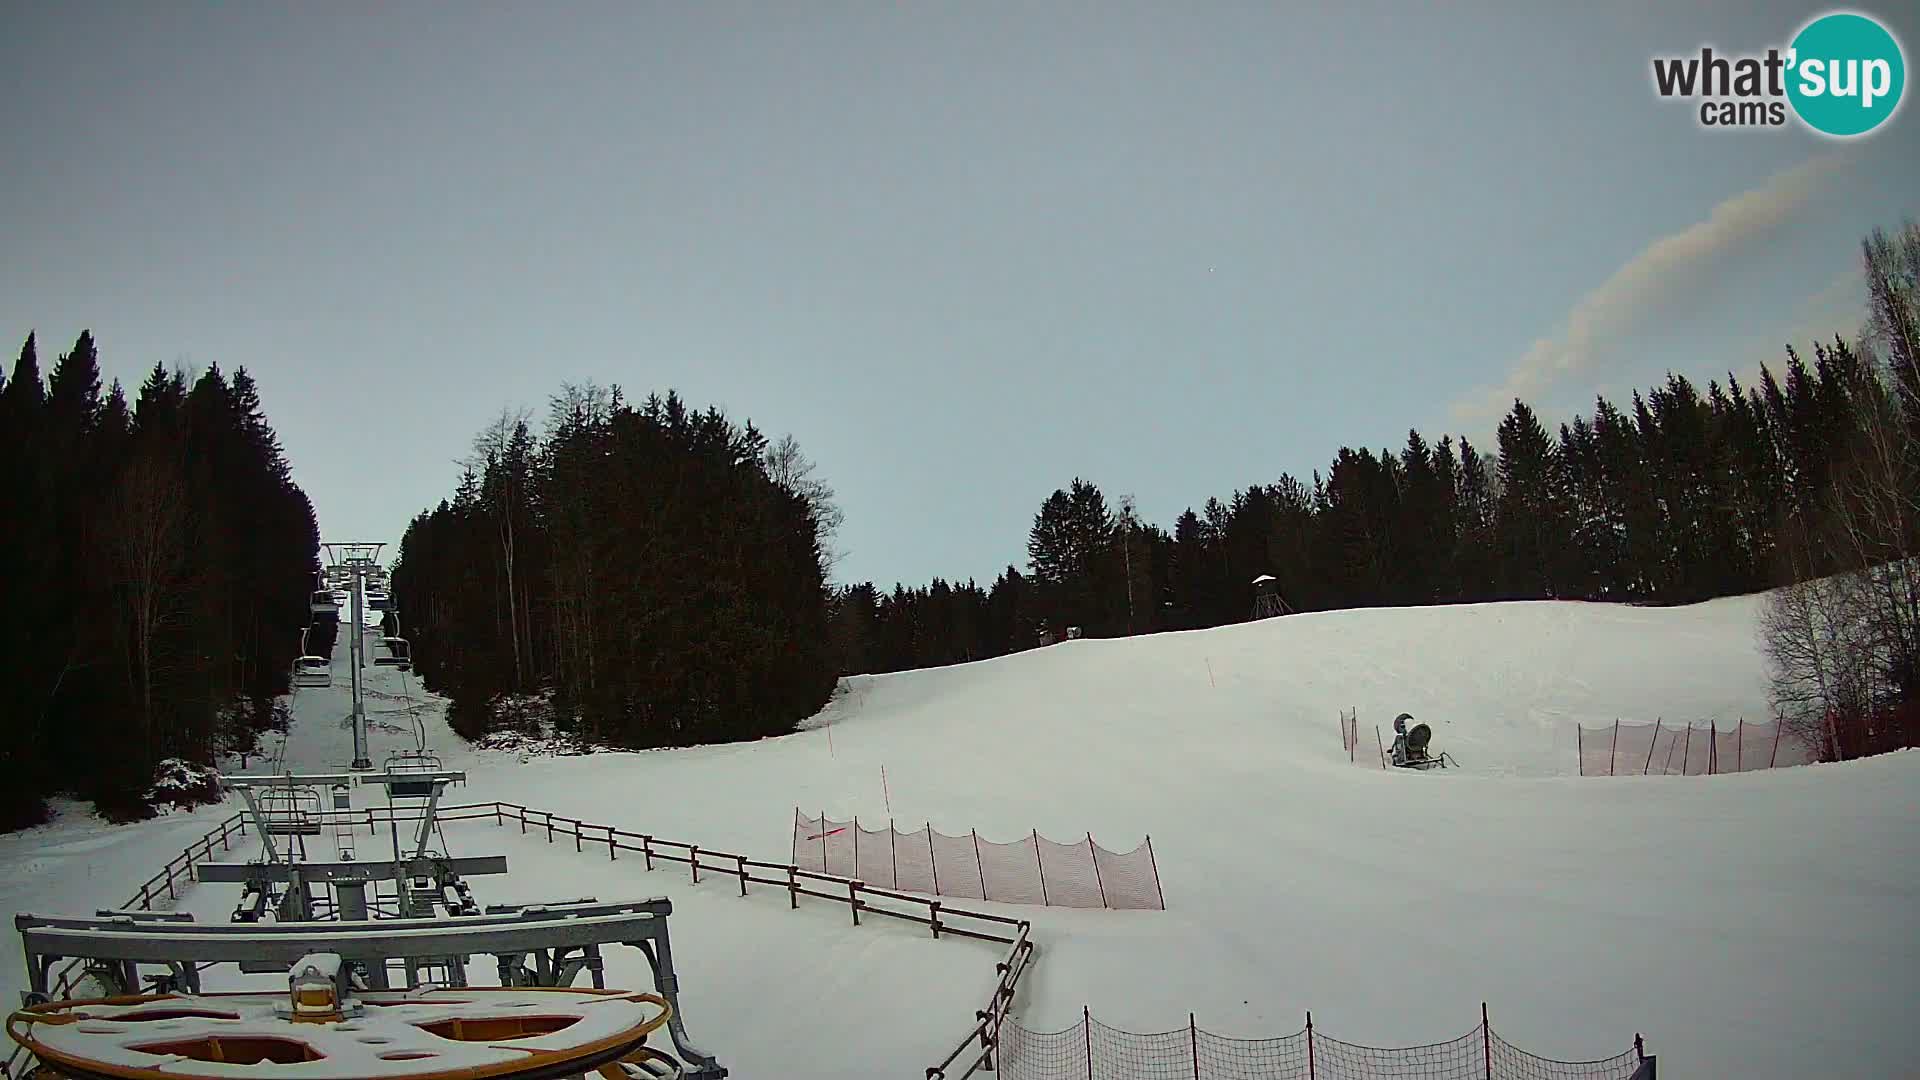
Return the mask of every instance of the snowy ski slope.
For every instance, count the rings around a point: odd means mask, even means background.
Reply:
[[[1189,1010],[1211,1031],[1251,1036],[1297,1031],[1307,1008],[1329,1036],[1389,1046],[1435,1041],[1471,1028],[1485,999],[1502,1034],[1530,1051],[1568,1059],[1610,1055],[1643,1031],[1668,1076],[1879,1077],[1920,1075],[1920,1035],[1906,1017],[1920,993],[1920,755],[1718,777],[1577,778],[1574,723],[1764,717],[1764,670],[1752,628],[1757,599],[1743,597],[1676,610],[1542,603],[1321,613],[1213,630],[1116,641],[1077,641],[983,663],[852,680],[805,732],[754,743],[667,752],[536,759],[461,748],[432,704],[426,719],[435,747],[474,777],[458,801],[506,800],[760,857],[785,858],[794,808],[1013,839],[1030,831],[1125,850],[1152,833],[1167,912],[1026,909],[1041,947],[1016,1015],[1035,1029],[1066,1027],[1087,1003],[1104,1023],[1146,1032],[1184,1026]],[[483,900],[670,895],[691,1029],[741,1076],[917,1076],[960,1037],[992,978],[993,947],[920,938],[906,924],[846,926],[844,909],[817,904],[792,913],[778,893],[739,898],[728,879],[691,886],[677,873],[594,859],[474,822],[448,828],[455,853],[505,852],[515,874],[474,883]],[[212,808],[115,830],[67,816],[48,828],[0,838],[0,897],[10,910],[73,911],[113,903],[226,812]],[[1339,747],[1338,709],[1358,707],[1363,733],[1406,710],[1465,768],[1419,775],[1352,768]],[[285,761],[291,769],[338,768],[347,755],[344,658],[333,690],[301,690]],[[412,743],[396,698],[374,698],[375,754]],[[184,901],[200,918],[223,918],[234,897],[208,886]],[[383,695],[403,692],[400,672],[374,670],[370,683]],[[24,973],[0,965],[0,989],[18,990]]]

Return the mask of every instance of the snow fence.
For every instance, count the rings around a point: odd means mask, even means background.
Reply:
[[[1374,1047],[1332,1039],[1314,1030],[1310,1013],[1305,1028],[1292,1035],[1270,1038],[1231,1038],[1199,1029],[1190,1014],[1188,1027],[1155,1033],[1137,1033],[1111,1027],[1093,1019],[1085,1008],[1081,1022],[1057,1032],[1033,1032],[1009,1020],[1000,1027],[998,1075],[1002,1080],[1141,1080],[1145,1078],[1191,1078],[1195,1080],[1491,1080],[1654,1080],[1654,1063],[1637,1035],[1633,1047],[1609,1058],[1582,1062],[1558,1061],[1521,1051],[1492,1030],[1482,1009],[1482,1024],[1458,1038],[1437,1044],[1392,1048]]]
[[[1089,834],[1084,841],[1060,844],[1035,832],[1013,843],[998,843],[980,838],[975,830],[957,836],[926,827],[902,832],[890,821],[884,828],[870,829],[858,822],[806,816],[796,808],[791,862],[800,869],[859,881],[865,884],[910,892],[1015,904],[1138,910],[1165,910],[1150,838],[1128,853],[1114,853],[1098,846]]]
[[[515,821],[523,834],[542,829],[549,844],[572,838],[578,853],[605,846],[609,861],[623,851],[640,853],[649,872],[657,860],[687,864],[696,885],[702,871],[737,877],[742,897],[752,882],[781,888],[796,909],[801,895],[849,905],[856,927],[862,910],[930,927],[936,940],[944,934],[1009,945],[986,1005],[956,1047],[925,1073],[927,1080],[954,1080],[993,1071],[996,1054],[1004,1080],[1187,1078],[1198,1080],[1394,1080],[1417,1077],[1456,1080],[1655,1080],[1654,1063],[1636,1034],[1633,1050],[1595,1061],[1566,1062],[1522,1052],[1490,1029],[1483,1004],[1481,1027],[1447,1043],[1385,1049],[1330,1039],[1314,1031],[1310,1012],[1303,1032],[1275,1039],[1230,1038],[1199,1030],[1190,1012],[1188,1028],[1158,1033],[1134,1033],[1096,1023],[1085,1007],[1081,1024],[1060,1032],[1033,1032],[1010,1017],[1020,978],[1033,965],[1035,948],[1028,920],[950,907],[936,901],[877,892],[855,879],[829,879],[826,884],[847,886],[846,896],[801,884],[802,875],[826,877],[793,864],[783,866],[503,802],[441,806],[436,818],[444,822],[493,819],[496,828]],[[124,908],[147,911],[177,898],[176,884],[192,887],[194,858],[212,858],[215,841],[226,850],[233,835],[244,833],[246,814],[235,812],[144,883]],[[368,807],[358,811],[322,812],[323,822],[377,831],[380,825],[421,820],[390,808]],[[64,998],[84,971],[84,959],[75,958],[58,973],[53,996]],[[887,899],[926,906],[925,916],[887,907]],[[786,879],[752,874],[755,870],[786,871]]]
[[[1730,730],[1718,730],[1712,722],[1701,726],[1672,724],[1660,719],[1652,724],[1617,723],[1598,727],[1576,726],[1581,776],[1644,775],[1710,775],[1809,764],[1818,760],[1813,751],[1775,722],[1752,723],[1741,720]]]

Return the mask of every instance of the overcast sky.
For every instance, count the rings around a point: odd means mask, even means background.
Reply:
[[[1886,130],[1842,147],[1799,129],[1704,133],[1688,105],[1654,99],[1651,56],[1779,46],[1818,8],[1784,3],[1540,5],[1128,5],[1103,3],[291,4],[0,4],[0,348],[39,330],[43,369],[90,326],[109,374],[133,383],[154,363],[250,368],[327,539],[398,539],[409,517],[450,493],[470,437],[505,405],[543,409],[562,381],[619,383],[634,397],[669,388],[800,441],[843,504],[841,580],[988,579],[1023,556],[1027,528],[1046,493],[1084,475],[1163,525],[1209,496],[1323,467],[1340,445],[1401,446],[1408,429],[1487,435],[1516,391],[1554,422],[1677,370],[1702,381],[1860,324],[1859,238],[1920,211],[1920,122],[1910,101]],[[1864,9],[1888,20],[1914,64],[1920,19],[1893,6]]]

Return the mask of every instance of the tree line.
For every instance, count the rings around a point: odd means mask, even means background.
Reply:
[[[1868,566],[1914,568],[1906,559],[1920,527],[1920,461],[1912,460],[1920,419],[1914,350],[1920,235],[1911,223],[1893,235],[1877,229],[1863,244],[1871,329],[1862,343],[1840,337],[1813,345],[1810,358],[1789,345],[1778,373],[1768,364],[1748,386],[1731,374],[1702,388],[1677,373],[1621,405],[1598,396],[1592,410],[1550,429],[1529,404],[1515,399],[1488,452],[1451,434],[1433,440],[1412,429],[1399,449],[1340,448],[1326,470],[1239,490],[1182,512],[1169,531],[1140,520],[1131,503],[1080,477],[1042,501],[1028,533],[1026,571],[1010,565],[989,585],[941,580],[883,591],[869,582],[840,587],[831,598],[835,652],[842,672],[884,672],[986,658],[1055,641],[1069,631],[1100,637],[1215,626],[1250,617],[1256,577],[1269,574],[1292,611],[1532,599],[1681,604],[1808,581],[1855,581]],[[1867,595],[1902,598],[1896,609],[1858,618],[1849,649],[1871,671],[1838,690],[1834,641],[1815,647],[1844,602],[1795,592],[1802,604],[1831,608],[1826,622],[1800,610],[1802,668],[1785,679],[1809,710],[1808,728],[1829,727],[1829,715],[1862,717],[1908,695],[1920,669],[1920,580],[1889,582],[1885,571]],[[1843,753],[1836,734],[1827,738],[1831,757]]]
[[[560,728],[595,743],[641,748],[729,741],[783,733],[825,704],[837,679],[827,641],[826,536],[839,520],[828,492],[791,439],[772,442],[751,424],[738,425],[716,409],[696,410],[672,393],[632,405],[619,389],[590,386],[566,387],[551,402],[543,432],[534,432],[527,416],[506,413],[480,433],[454,493],[408,525],[392,575],[392,594],[418,670],[428,687],[452,698],[451,721],[468,738],[491,729],[499,696],[550,693]]]
[[[292,477],[251,375],[242,367],[228,377],[216,366],[195,377],[155,365],[130,403],[118,380],[103,390],[96,341],[85,332],[42,378],[35,335],[28,336],[0,392],[0,613],[0,828],[42,821],[48,795],[64,793],[92,800],[110,818],[142,815],[157,763],[172,757],[208,765],[223,751],[250,746],[256,732],[274,723],[273,698],[286,691],[317,568],[318,535],[311,504]]]
[[[1761,590],[1783,579],[1780,545],[1830,489],[1831,462],[1860,428],[1867,410],[1860,386],[1870,366],[1852,346],[1839,339],[1814,346],[1811,363],[1789,348],[1782,377],[1763,366],[1756,386],[1714,381],[1704,391],[1680,374],[1619,407],[1605,399],[1552,432],[1522,400],[1501,421],[1491,455],[1451,434],[1432,441],[1412,430],[1400,450],[1341,447],[1325,472],[1242,489],[1179,514],[1170,531],[1141,521],[1124,498],[1116,505],[1098,485],[1078,477],[1043,500],[1027,538],[1027,571],[1009,565],[989,586],[936,580],[927,587],[881,592],[868,582],[842,588],[834,596],[836,638],[849,670],[886,671],[988,657],[1057,639],[1068,626],[1091,638],[1205,627],[1246,620],[1254,604],[1253,579],[1269,574],[1293,611],[1549,598],[1673,604]]]

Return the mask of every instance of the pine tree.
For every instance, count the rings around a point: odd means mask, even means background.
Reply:
[[[1116,520],[1098,487],[1077,477],[1067,489],[1058,489],[1044,501],[1029,533],[1028,552],[1034,580],[1044,592],[1050,620],[1056,630],[1077,625],[1091,633],[1113,632],[1105,618],[1102,601],[1102,565],[1116,536]]]
[[[1510,598],[1547,598],[1559,596],[1565,578],[1568,530],[1561,453],[1530,407],[1518,399],[1498,430],[1499,470],[1502,488],[1496,507],[1495,530],[1499,544],[1503,593]]]

